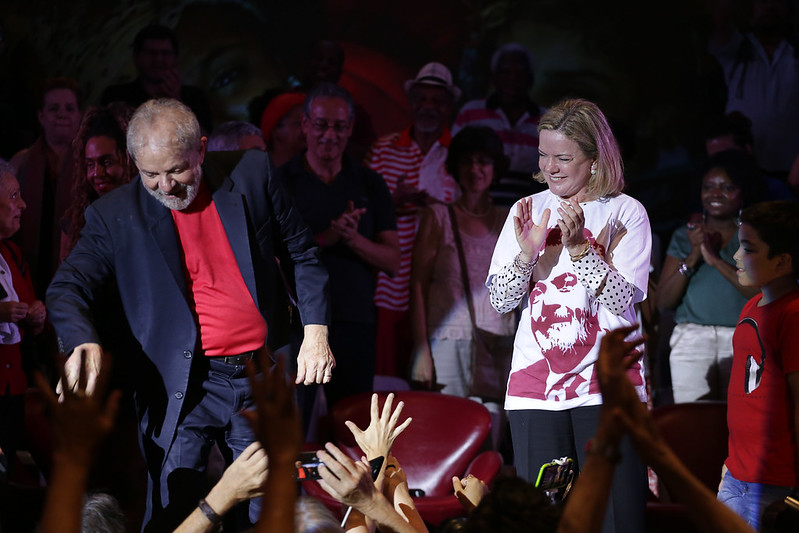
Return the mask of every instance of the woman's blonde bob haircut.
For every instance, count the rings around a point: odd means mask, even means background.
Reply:
[[[576,143],[582,152],[588,157],[596,161],[596,173],[590,177],[587,187],[588,197],[595,198],[612,197],[620,194],[625,186],[622,159],[618,145],[605,116],[595,103],[582,99],[566,99],[547,110],[541,118],[538,127],[538,131],[549,130],[559,132]],[[538,182],[547,183],[540,169],[533,177]]]

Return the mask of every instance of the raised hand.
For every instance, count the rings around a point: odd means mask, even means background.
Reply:
[[[400,401],[392,412],[392,406],[395,394],[389,393],[386,399],[381,413],[378,404],[378,394],[374,393],[371,398],[370,425],[364,430],[359,429],[352,421],[346,421],[345,423],[352,433],[357,443],[368,459],[373,459],[377,457],[388,457],[395,440],[410,424],[412,420],[410,416],[398,425],[399,419],[405,402]]]
[[[229,498],[230,505],[262,495],[263,484],[267,476],[269,460],[260,443],[256,441],[248,446],[239,456],[224,472],[217,486],[221,492]]]
[[[470,512],[477,507],[482,499],[489,491],[488,486],[482,480],[470,474],[466,477],[461,479],[456,476],[452,478],[454,494],[467,512]]]
[[[586,240],[584,233],[585,217],[582,209],[578,202],[571,198],[566,200],[561,201],[558,213],[561,217],[558,221],[557,224],[561,231],[563,246],[567,248],[570,254],[574,254],[575,248],[585,244]]]
[[[321,478],[318,482],[323,489],[341,503],[351,506],[367,514],[367,510],[378,492],[372,479],[370,467],[362,462],[356,462],[351,459],[332,443],[327,443],[324,450],[317,451],[317,456],[324,464],[320,466],[318,470]]]
[[[628,405],[630,402],[641,403],[627,375],[627,370],[638,361],[642,354],[637,348],[642,345],[645,339],[638,336],[629,341],[624,339],[638,329],[638,325],[634,325],[618,328],[607,333],[602,339],[596,366],[597,375],[603,398],[603,404],[609,408]]]
[[[521,259],[526,262],[532,261],[537,255],[546,237],[548,224],[551,212],[548,208],[543,212],[540,223],[536,224],[533,219],[532,212],[533,208],[532,199],[528,197],[521,200],[517,203],[517,213],[514,217],[514,227],[517,241],[521,249],[522,256]]]

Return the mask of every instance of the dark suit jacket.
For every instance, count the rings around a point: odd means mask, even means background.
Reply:
[[[79,344],[100,341],[90,307],[93,295],[110,277],[116,279],[124,311],[131,329],[145,356],[135,363],[134,388],[142,433],[166,452],[171,443],[181,411],[197,396],[203,376],[192,363],[198,354],[199,335],[189,302],[179,244],[171,212],[146,191],[139,178],[93,203],[86,211],[86,224],[74,249],[58,270],[47,292],[47,307],[58,336],[60,349],[68,354]],[[310,233],[272,172],[273,168],[266,154],[256,151],[208,153],[203,166],[203,179],[213,193],[214,201],[244,280],[256,304],[269,325],[274,319],[275,288],[281,286],[277,278],[274,239],[280,239],[294,263],[298,306],[304,324],[328,324],[327,273],[319,261],[318,250]]]

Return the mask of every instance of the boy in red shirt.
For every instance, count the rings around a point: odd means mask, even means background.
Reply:
[[[726,471],[717,498],[744,518],[754,528],[759,528],[764,510],[773,502],[784,499],[798,486],[797,436],[799,405],[799,284],[796,279],[799,268],[799,203],[791,201],[773,201],[758,204],[742,211],[739,232],[740,247],[734,256],[739,282],[745,286],[760,287],[760,292],[743,307],[733,338],[733,365],[728,394],[729,455],[725,463]]]

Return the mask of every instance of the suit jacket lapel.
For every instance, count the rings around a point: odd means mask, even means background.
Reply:
[[[162,205],[145,190],[141,183],[140,190],[141,200],[146,219],[150,221],[149,228],[160,252],[174,279],[187,301],[189,299],[179,242],[170,210]]]
[[[203,169],[204,179],[213,194],[213,199],[241,274],[256,307],[260,307],[256,289],[255,276],[250,246],[247,215],[242,194],[234,190],[234,182],[231,178],[235,172],[235,167],[241,158],[241,152],[231,154],[214,154],[220,157],[207,157]],[[223,169],[219,165],[228,167]]]

